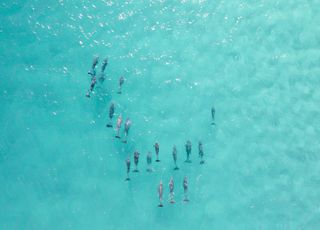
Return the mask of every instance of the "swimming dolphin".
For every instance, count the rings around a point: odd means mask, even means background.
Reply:
[[[127,174],[127,176],[126,180],[130,180],[130,179],[129,175],[131,162],[130,163],[130,158],[128,155],[128,158],[126,160]]]
[[[140,153],[136,151],[134,153],[134,158],[135,170],[132,172],[139,172],[138,168],[139,158]]]
[[[170,203],[173,203],[171,204],[175,203],[174,198],[174,183],[173,178],[172,176],[169,183],[170,197]]]
[[[177,165],[177,150],[175,144],[173,147],[172,153],[175,167],[174,170],[179,170],[179,167]]]
[[[185,162],[190,163],[191,163],[190,156],[192,148],[191,141],[190,143],[189,139],[185,145],[187,156],[187,160],[186,158]]]
[[[96,82],[96,78],[94,75],[91,80],[90,89],[88,91],[86,95],[86,97],[90,97],[90,95],[92,92],[95,86]]]
[[[116,127],[117,133],[115,137],[118,138],[120,138],[120,130],[122,122],[122,115],[120,114],[118,118]]]
[[[127,120],[126,119],[124,130],[125,138],[127,138],[129,132],[130,126],[131,128],[131,123],[132,123],[130,119],[128,117]],[[126,143],[127,143],[127,140],[126,139],[121,142]]]
[[[107,127],[111,127],[109,128],[113,127],[112,122],[112,121],[114,114],[115,110],[115,106],[113,102],[110,104],[109,111],[109,123],[105,126]]]
[[[199,156],[201,159],[200,164],[204,164],[203,156],[204,156],[203,146],[201,141],[199,141],[198,148],[199,152]]]
[[[108,60],[106,57],[103,61],[101,68],[101,72],[99,80],[102,81],[106,80],[105,79],[105,75],[104,72],[106,67],[108,64]]]
[[[211,125],[215,125],[215,121],[214,123],[215,117],[215,109],[212,105],[211,112],[212,121]]]
[[[159,202],[160,202],[158,206],[159,207],[163,207],[162,200],[163,202],[163,186],[162,181],[161,179],[158,189]]]
[[[187,176],[185,176],[183,182],[184,196],[184,201],[187,202],[189,201],[188,196],[188,181]]]
[[[148,152],[147,157],[147,163],[148,167],[147,170],[148,172],[152,172],[153,171],[151,167],[152,159],[152,154],[149,150]]]
[[[156,154],[156,159],[157,157],[156,162],[160,162],[159,157],[158,159],[159,151],[159,144],[156,142],[154,145],[155,150]]]
[[[98,56],[94,58],[93,61],[92,66],[90,71],[88,71],[88,73],[91,77],[96,76],[96,70],[95,69],[99,61],[99,57]]]
[[[123,93],[121,92],[123,83],[124,83],[124,78],[122,75],[119,79],[119,87],[118,94],[119,94]]]
[[[108,64],[108,60],[106,57],[103,61],[103,63],[101,69],[102,74],[105,70],[105,69]]]

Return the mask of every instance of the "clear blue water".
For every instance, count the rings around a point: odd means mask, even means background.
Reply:
[[[68,0],[50,1],[28,0],[2,0],[0,6],[0,127],[0,229],[318,229],[320,224],[320,129],[320,90],[320,2],[315,0],[279,1],[274,0],[214,1],[205,0],[159,1],[106,1]],[[121,113],[133,121],[128,144],[123,144],[114,138],[115,131],[105,127],[110,100],[116,102],[116,117]],[[84,96],[91,82],[87,74],[95,55],[109,58],[106,82],[97,85],[94,95],[89,99]],[[125,182],[125,158],[135,150],[141,151],[140,174],[132,174],[131,182]],[[161,164],[153,163],[155,173],[146,173],[146,152],[159,140]],[[175,181],[176,205],[168,204],[168,182],[172,175]],[[189,139],[193,142],[192,164],[182,163],[185,158],[184,143]],[[158,208],[157,186],[161,178],[164,183],[164,208]],[[186,175],[189,179],[189,204],[183,203],[182,179]],[[203,141],[206,163],[200,166],[196,147],[199,140]],[[174,172],[171,151],[173,144],[177,145],[179,170]],[[119,75],[126,77],[122,95],[116,94]],[[213,104],[216,109],[216,127],[211,126],[210,108]]]

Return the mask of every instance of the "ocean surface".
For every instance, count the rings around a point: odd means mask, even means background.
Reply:
[[[2,0],[0,6],[0,230],[25,229],[168,229],[319,229],[320,219],[320,0],[281,1],[277,0],[158,0],[100,0],[96,1],[80,0]],[[115,130],[105,126],[108,121],[108,109],[111,102],[115,103],[114,128],[117,117],[122,114],[124,120],[130,116],[132,124],[126,144],[115,138]],[[99,74],[103,58],[108,58],[105,82],[98,81],[91,98],[85,96],[90,85],[89,71],[95,56],[101,57],[96,70]],[[140,152],[139,173],[130,173],[131,181],[126,181],[125,159],[130,156],[133,169],[133,154],[136,150]],[[161,179],[164,186],[164,208],[159,208],[157,189]],[[175,204],[169,204],[169,180],[172,176],[175,182]],[[189,180],[189,202],[184,202],[182,182],[185,175]],[[188,139],[192,142],[191,164],[183,163],[186,157],[185,144]],[[173,171],[172,146],[177,145],[179,171]],[[153,154],[152,173],[147,172],[146,154],[150,150]],[[199,165],[198,141],[203,143],[205,164]],[[157,140],[160,145],[160,163],[156,163],[153,145]],[[126,77],[121,94],[117,94],[119,76]],[[211,125],[211,106],[216,110],[215,125]]]

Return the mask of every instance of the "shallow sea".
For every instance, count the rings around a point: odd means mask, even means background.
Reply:
[[[320,225],[320,42],[320,2],[316,0],[279,1],[275,0],[199,0],[107,1],[67,0],[51,1],[29,0],[2,0],[0,4],[0,167],[0,229],[235,229],[318,229]],[[131,117],[132,123],[127,145],[114,138],[115,131],[105,127],[108,120],[108,108],[111,101],[116,105],[115,116]],[[95,56],[100,56],[99,71],[103,58],[110,60],[106,70],[107,79],[102,83],[98,82],[91,98],[84,97],[91,82],[87,73]],[[126,182],[125,158],[130,154],[132,164],[134,150],[140,151],[139,173],[131,173],[131,182]],[[155,159],[153,145],[157,140],[160,145],[160,163],[153,162],[154,173],[147,173],[146,154],[151,150]],[[175,205],[168,202],[168,185],[171,175],[175,181]],[[162,178],[164,185],[164,208],[158,208],[157,186]],[[184,146],[186,140],[191,140],[193,147],[190,165],[183,162],[186,156]],[[183,176],[189,177],[189,203],[183,202]],[[205,164],[200,165],[197,148],[198,141],[203,141]],[[177,146],[179,171],[173,171],[172,147]],[[123,75],[125,79],[121,95],[117,94],[118,78]],[[211,106],[216,109],[215,126],[211,126]]]

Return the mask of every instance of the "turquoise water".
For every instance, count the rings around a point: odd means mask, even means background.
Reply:
[[[130,0],[126,1],[76,1],[2,0],[0,6],[0,66],[2,71],[0,89],[0,229],[318,229],[320,224],[320,140],[320,106],[320,34],[320,2],[315,0],[278,1],[274,0],[218,1],[203,0],[159,1]],[[133,123],[127,145],[114,138],[115,131],[105,127],[109,105],[112,100],[116,105],[116,118],[121,112],[125,118],[130,117]],[[97,85],[94,95],[89,99],[84,96],[91,82],[87,74],[95,55],[109,58],[106,82]],[[136,150],[141,152],[140,174],[131,174],[131,182],[126,182],[125,158]],[[153,150],[154,141],[159,141],[161,163],[153,163],[154,173],[146,173],[146,153]],[[193,142],[192,164],[182,163],[185,158],[184,143],[189,139]],[[175,205],[168,204],[168,185],[171,175],[175,181]],[[164,183],[164,208],[158,208],[157,187],[161,178]],[[186,175],[189,179],[189,204],[183,203],[182,179]],[[198,140],[203,141],[206,163],[200,166],[197,150]],[[171,152],[173,144],[177,145],[179,171],[174,171]],[[121,96],[116,94],[119,75],[124,75],[126,79]],[[211,126],[210,108],[214,104],[216,111],[216,126]]]

